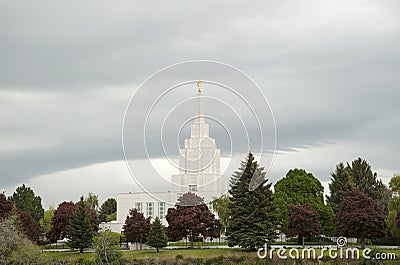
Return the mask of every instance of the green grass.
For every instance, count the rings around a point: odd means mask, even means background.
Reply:
[[[181,255],[185,258],[187,257],[198,258],[202,258],[222,256],[230,256],[248,254],[252,254],[256,255],[256,253],[251,253],[240,250],[232,249],[163,249],[158,253],[153,249],[145,249],[147,250],[127,251],[122,251],[122,257],[128,260],[133,258],[140,259],[154,258],[155,257],[164,258],[175,259],[177,255]]]
[[[226,246],[227,244],[227,242],[195,242],[193,243],[195,247],[198,246],[202,247],[205,246]],[[190,246],[190,242],[171,242],[170,241],[169,246],[177,246],[188,247]]]
[[[165,264],[174,264],[175,260],[179,259],[186,264],[191,264],[190,260],[195,260],[212,261],[208,264],[213,264],[217,261],[220,261],[227,265],[230,264],[264,264],[265,262],[269,262],[269,259],[263,260],[257,259],[257,252],[251,252],[239,249],[209,249],[205,248],[201,249],[189,249],[183,248],[181,249],[163,249],[158,253],[153,249],[130,251],[121,251],[123,264],[152,264],[150,260],[162,260],[168,262]],[[67,252],[45,252],[47,262],[62,262],[65,264],[94,264],[94,253],[90,252],[81,253],[81,254],[76,251],[71,251]],[[324,252],[323,264],[365,264],[361,261],[349,260],[329,260],[328,252]],[[392,261],[386,261],[372,264],[384,264],[388,265],[397,264],[400,258],[400,249],[394,249],[388,250],[384,249],[374,249],[374,252],[385,253],[391,252],[396,254],[396,260]],[[293,260],[288,259],[287,263],[277,259],[275,251],[274,260],[269,264],[292,264]],[[318,260],[310,260],[308,264],[318,264]],[[319,249],[316,249],[317,256],[321,253]],[[142,261],[138,263],[131,263],[134,261]],[[286,254],[288,254],[289,249],[288,247]],[[93,263],[84,263],[90,261]]]

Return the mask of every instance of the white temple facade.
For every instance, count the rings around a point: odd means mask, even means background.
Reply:
[[[151,192],[152,196],[146,192],[124,193],[119,193],[117,197],[117,221],[109,223],[103,223],[101,227],[107,227],[116,232],[120,232],[130,209],[135,208],[147,217],[155,218],[157,216],[160,218],[164,225],[168,225],[165,216],[169,207],[173,207],[179,197],[186,192],[190,192],[195,193],[204,199],[211,211],[213,211],[211,201],[219,197],[227,192],[227,179],[221,175],[220,168],[220,151],[217,147],[215,140],[209,136],[209,126],[206,122],[205,116],[203,112],[203,105],[201,91],[201,84],[199,80],[198,84],[197,103],[196,115],[191,126],[191,131],[190,138],[184,140],[184,148],[179,150],[179,174],[172,175],[172,182],[169,191],[165,192]],[[154,197],[161,199],[157,201]]]

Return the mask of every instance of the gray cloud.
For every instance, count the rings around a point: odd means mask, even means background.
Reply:
[[[248,2],[244,4],[204,1],[197,3],[172,2],[155,4],[124,1],[118,3],[70,1],[61,5],[53,1],[17,2],[0,2],[0,145],[0,172],[1,184],[6,187],[27,181],[35,176],[98,163],[122,159],[121,142],[122,117],[130,96],[138,84],[154,72],[170,64],[191,59],[211,59],[232,64],[250,75],[259,85],[268,98],[276,118],[278,137],[278,151],[282,154],[300,153],[315,149],[315,153],[304,153],[309,160],[318,160],[320,147],[338,146],[323,153],[327,159],[309,168],[326,181],[337,162],[362,156],[368,159],[376,169],[397,171],[400,144],[397,134],[399,130],[398,113],[400,54],[400,4],[396,1],[348,1],[341,3],[334,1],[269,1],[262,3]],[[302,166],[297,155],[287,155],[289,162],[278,162],[272,170],[274,178],[284,176],[289,165]],[[229,147],[227,141],[220,141],[223,151]],[[224,133],[214,132],[213,137],[225,137]]]

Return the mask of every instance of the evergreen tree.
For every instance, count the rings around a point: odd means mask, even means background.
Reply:
[[[68,244],[71,248],[76,248],[80,250],[80,253],[83,253],[84,248],[89,247],[92,243],[92,239],[94,235],[94,230],[93,225],[90,214],[86,206],[82,196],[80,201],[77,203],[77,207],[71,220],[68,230],[69,241]]]
[[[335,172],[331,173],[331,183],[329,183],[330,195],[331,196],[327,196],[327,200],[331,205],[333,212],[337,212],[339,208],[341,202],[348,192],[354,188],[354,184],[352,181],[349,168],[345,167],[343,163],[339,163],[336,167]]]
[[[168,238],[165,233],[165,229],[160,220],[157,216],[154,221],[151,225],[150,231],[148,235],[147,242],[148,245],[152,247],[156,248],[157,252],[159,252],[159,248],[166,247],[168,242]]]
[[[271,189],[271,184],[267,184],[266,174],[263,167],[259,167],[258,163],[254,159],[254,155],[250,152],[247,157],[247,161],[243,161],[239,170],[234,173],[231,180],[231,187],[229,191],[231,202],[228,206],[230,212],[230,216],[227,228],[228,244],[230,246],[238,245],[243,248],[251,249],[255,249],[264,245],[267,241],[271,241],[276,238],[279,223],[278,218],[277,208],[274,202],[274,197]],[[249,186],[255,181],[261,184],[255,188]]]
[[[24,184],[21,186],[17,187],[16,191],[13,194],[9,199],[14,203],[17,208],[26,212],[30,214],[33,218],[38,225],[41,218],[42,218],[44,214],[44,210],[42,206],[42,200],[40,196],[36,196],[33,190],[29,187]]]
[[[359,157],[351,162],[351,164],[347,163],[345,168],[342,162],[338,164],[334,173],[332,173],[331,183],[329,185],[331,195],[327,198],[336,214],[340,205],[348,192],[354,188],[366,194],[370,197],[377,203],[380,210],[387,214],[388,210],[387,206],[390,198],[390,191],[377,176],[377,172],[373,173],[371,169],[371,165],[365,160]]]

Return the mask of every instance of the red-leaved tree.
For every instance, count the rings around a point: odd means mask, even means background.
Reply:
[[[307,236],[312,236],[319,235],[321,226],[319,222],[319,215],[317,211],[312,208],[307,204],[301,205],[289,205],[289,216],[287,228],[286,233],[288,236],[292,236],[299,235],[299,242],[301,242],[304,248],[304,238]]]
[[[139,213],[136,208],[129,210],[129,214],[127,217],[123,226],[123,233],[125,234],[127,242],[131,242],[140,243],[140,249],[142,249],[142,243],[146,241],[147,236],[150,230],[150,218],[145,218],[143,213]]]
[[[67,233],[69,224],[71,219],[72,218],[77,207],[76,204],[71,201],[69,202],[64,201],[58,205],[58,207],[55,211],[51,221],[51,227],[50,231],[46,233],[46,237],[50,239],[53,243],[54,242],[58,239],[62,239],[67,237]]]
[[[335,234],[338,236],[357,237],[360,241],[362,249],[365,247],[365,238],[379,237],[384,236],[386,226],[384,214],[380,211],[376,202],[369,196],[357,189],[354,189],[349,192],[340,205],[339,209],[335,215]]]
[[[21,210],[17,208],[16,211],[19,217],[19,220],[21,224],[25,234],[27,235],[27,237],[33,241],[37,241],[39,238],[40,233],[40,229],[37,224],[33,218],[28,212]]]
[[[0,193],[0,220],[6,218],[11,212],[13,208],[13,203],[9,200],[6,197],[3,193]]]
[[[214,214],[212,214],[203,200],[203,199],[196,195],[191,193],[184,193],[178,201],[174,208],[169,208],[166,218],[169,224],[166,231],[168,236],[171,241],[176,241],[184,238],[188,238],[191,244],[190,246],[193,247],[194,238],[198,236],[209,237],[214,238],[219,237],[221,226],[218,219],[216,221]]]

